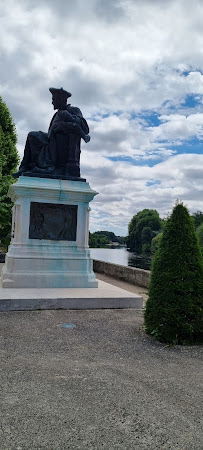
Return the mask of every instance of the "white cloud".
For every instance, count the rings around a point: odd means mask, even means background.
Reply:
[[[163,123],[157,127],[151,128],[153,138],[156,140],[165,140],[170,141],[185,140],[189,138],[195,137],[202,138],[203,136],[203,113],[201,114],[192,114],[187,117],[183,115],[175,114],[171,114],[168,116],[164,115],[160,116],[160,119]]]
[[[192,2],[188,0],[136,0],[87,0],[77,0],[73,2],[45,0],[36,3],[30,0],[2,0],[0,16],[0,44],[1,66],[0,93],[10,109],[18,130],[19,150],[22,155],[27,133],[31,130],[47,131],[53,112],[49,90],[49,86],[64,87],[72,92],[71,104],[80,107],[90,126],[91,134],[91,143],[82,145],[81,163],[82,173],[100,193],[93,202],[91,226],[119,229],[121,234],[126,233],[127,225],[133,214],[146,207],[158,209],[162,215],[168,212],[178,196],[193,210],[198,209],[203,210],[201,171],[202,155],[178,154],[177,147],[194,139],[203,140],[203,61],[202,57],[203,39],[202,27],[203,17],[203,2],[199,0]],[[184,104],[189,95],[195,96],[198,101],[196,108]],[[156,112],[160,122],[150,123],[150,112]],[[110,161],[109,157],[120,158],[120,161]]]
[[[95,189],[100,193],[95,199],[92,205],[93,211],[97,211],[98,215],[90,223],[93,230],[102,228],[109,229],[109,219],[119,233],[123,232],[127,233],[127,226],[133,215],[145,208],[158,209],[163,218],[169,212],[170,212],[177,198],[181,199],[188,207],[192,212],[202,208],[203,188],[203,155],[198,155],[188,154],[186,155],[179,155],[171,157],[167,160],[152,167],[142,166],[130,166],[129,164],[117,162],[110,162],[112,168],[110,178],[106,177],[103,183],[102,178],[95,168],[94,175],[90,174],[88,177]],[[155,185],[146,185],[153,180],[155,181]]]

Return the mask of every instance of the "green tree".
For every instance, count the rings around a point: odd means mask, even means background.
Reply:
[[[191,344],[203,342],[203,261],[194,228],[193,220],[189,215],[187,208],[181,204],[177,204],[174,208],[171,216],[165,225],[159,249],[155,255],[153,263],[149,291],[149,297],[146,304],[145,317],[145,321],[146,331],[162,342],[167,342],[171,344]]]
[[[198,240],[202,253],[203,255],[203,222],[196,230],[196,232]]]
[[[158,212],[156,210],[144,209],[133,216],[128,228],[127,247],[132,251],[139,253],[146,252],[150,252],[151,241],[154,236],[161,230],[162,226],[162,221],[159,216]]]
[[[158,249],[159,248],[162,237],[162,234],[164,233],[161,232],[159,233],[152,239],[151,244],[151,254],[154,255]]]
[[[120,236],[116,236],[113,232],[107,231],[96,231],[98,232],[90,233],[89,236],[89,246],[93,248],[96,247],[104,247],[111,242],[117,242],[121,244],[125,244],[126,238],[127,237]]]
[[[97,232],[93,233],[89,233],[89,247],[92,248],[102,247],[106,247],[106,245],[110,242],[108,237],[105,235],[100,233],[100,232]]]
[[[90,231],[89,233],[89,246],[90,248],[94,248],[97,247],[97,240],[94,235],[94,233],[93,235]]]
[[[195,229],[197,229],[203,222],[203,213],[200,211],[196,211],[196,212],[192,214],[192,216],[194,223]]]
[[[12,177],[12,173],[16,170],[19,159],[16,147],[17,139],[16,131],[14,123],[9,111],[6,105],[0,96],[0,239],[5,238],[11,230],[12,204],[11,200],[7,197],[8,187],[15,181]]]
[[[152,227],[144,227],[142,230],[141,235],[142,249],[142,253],[150,253],[151,251],[151,243],[153,238],[156,234],[157,233],[150,228]]]
[[[94,233],[98,236],[104,236],[108,238],[108,241],[116,242],[116,238],[117,238],[113,232],[107,231],[98,231]]]
[[[108,237],[104,235],[98,234],[96,233],[98,232],[94,233],[94,237],[96,238],[97,242],[97,247],[104,247],[108,244],[109,244],[110,241]]]
[[[127,237],[125,236],[116,236],[117,242],[123,245],[127,244],[126,243],[126,241]]]

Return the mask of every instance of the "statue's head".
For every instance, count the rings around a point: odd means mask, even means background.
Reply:
[[[49,90],[52,94],[52,102],[54,109],[65,109],[67,105],[67,98],[69,98],[72,94],[62,88],[49,88]]]

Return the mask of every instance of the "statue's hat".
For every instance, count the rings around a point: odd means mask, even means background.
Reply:
[[[51,87],[50,89],[49,87],[49,91],[53,94],[51,95],[58,94],[63,94],[63,96],[67,98],[72,96],[73,95],[69,92],[65,90],[61,87],[62,88],[55,88]]]

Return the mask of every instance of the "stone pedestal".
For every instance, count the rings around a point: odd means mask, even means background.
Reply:
[[[98,287],[88,246],[89,224],[89,203],[97,193],[91,189],[87,182],[53,179],[36,178],[21,176],[16,183],[11,186],[8,194],[14,203],[13,212],[12,237],[2,272],[2,288],[62,288],[66,287],[77,288]]]

